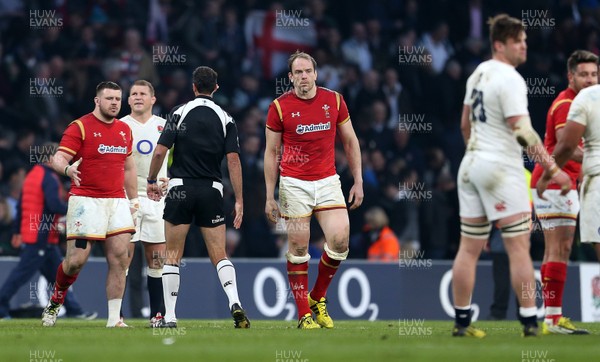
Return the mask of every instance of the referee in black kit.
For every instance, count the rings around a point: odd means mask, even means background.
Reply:
[[[225,217],[220,167],[222,160],[226,155],[229,173],[235,196],[234,227],[239,228],[242,222],[243,212],[242,174],[239,156],[240,151],[236,125],[232,117],[213,101],[212,94],[218,89],[216,72],[208,67],[202,66],[195,69],[193,73],[193,90],[196,98],[173,109],[168,119],[154,152],[148,177],[147,194],[150,199],[157,201],[163,196],[157,183],[157,175],[168,150],[175,145],[164,212],[166,244],[165,263],[162,276],[166,314],[159,327],[168,328],[177,328],[175,308],[180,281],[179,266],[183,253],[185,240],[193,217],[204,238],[210,259],[215,266],[222,286],[229,300],[229,306],[236,328],[249,328],[250,324],[238,296],[235,270],[233,265],[227,258],[225,250]]]

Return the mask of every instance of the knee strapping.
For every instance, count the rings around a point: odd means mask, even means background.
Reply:
[[[302,256],[296,256],[292,254],[288,251],[285,255],[288,261],[293,264],[300,264],[308,262],[311,259],[310,254],[307,253],[306,255]]]
[[[349,249],[342,253],[339,253],[331,250],[325,242],[324,249],[324,250],[326,253],[331,259],[341,261],[346,260],[347,257],[349,252]]]
[[[501,229],[501,234],[503,238],[510,238],[525,234],[530,232],[531,224],[531,220],[530,215],[524,218],[504,226]]]
[[[491,223],[488,221],[481,223],[466,223],[461,221],[461,235],[467,237],[475,239],[489,239],[489,234],[491,230]]]

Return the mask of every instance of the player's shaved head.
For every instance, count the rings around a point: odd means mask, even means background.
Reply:
[[[518,19],[510,16],[506,14],[500,14],[493,17],[488,20],[488,24],[490,28],[490,44],[492,44],[492,51],[493,49],[493,45],[495,41],[499,41],[505,44],[508,39],[512,39],[516,40],[520,38],[521,33],[525,31],[525,28],[522,22]]]
[[[315,60],[312,56],[307,53],[298,50],[290,56],[288,60],[288,67],[290,72],[292,72],[292,66],[295,60],[299,58],[305,59],[311,62],[313,66],[313,69],[316,70],[317,64]]]
[[[104,89],[121,90],[121,87],[117,84],[115,82],[109,81],[103,81],[98,84],[96,88],[96,96],[99,96],[100,94]]]

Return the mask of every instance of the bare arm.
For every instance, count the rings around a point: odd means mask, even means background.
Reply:
[[[559,138],[559,132],[557,132],[557,144],[554,151],[555,160],[558,166],[562,168],[568,160],[576,158],[576,153],[581,152],[581,162],[583,159],[583,153],[578,146],[580,141],[583,136],[585,130],[585,126],[579,123],[571,121],[566,123],[565,127],[561,130]]]
[[[79,186],[81,180],[79,176],[80,172],[78,171],[78,167],[82,160],[81,158],[76,162],[70,166],[70,162],[73,158],[73,156],[65,152],[58,150],[52,158],[51,162],[51,166],[54,171],[61,175],[64,175],[72,179],[75,185]]]
[[[138,198],[137,187],[138,189],[137,180],[137,171],[133,155],[131,155],[126,158],[125,163],[125,168],[124,183],[126,194],[129,200],[132,200]]]
[[[279,210],[274,198],[276,184],[279,171],[278,168],[278,161],[277,156],[280,151],[282,142],[282,134],[266,128],[266,146],[264,154],[264,172],[266,188],[266,201],[265,212],[269,220],[276,222],[279,215]]]
[[[582,163],[583,159],[583,150],[581,147],[577,146],[570,157],[570,160],[572,160],[579,163]],[[565,123],[565,127],[557,129],[556,129],[555,133],[557,142],[557,144],[559,144],[563,138],[565,133],[566,124]],[[580,143],[578,141],[577,145]]]
[[[165,146],[161,144],[157,144],[154,152],[152,158],[147,179],[156,181],[153,183],[147,183],[147,195],[151,200],[158,201],[162,198],[162,192],[160,188],[156,182],[158,174],[162,165],[167,154],[169,149]]]
[[[471,131],[470,116],[471,111],[470,106],[464,105],[463,104],[463,109],[461,117],[461,126],[460,124],[461,131],[465,145],[468,145],[469,140]]]
[[[525,147],[525,150],[528,155],[534,162],[539,163],[542,168],[547,171],[554,167],[555,163],[553,159],[547,152],[541,140],[533,145],[526,147],[522,144],[521,145]],[[517,123],[522,116],[523,115],[520,115],[507,118],[507,123],[515,133],[519,127]],[[535,133],[536,136],[539,140],[539,136]],[[536,132],[533,129],[532,132]]]
[[[358,208],[362,203],[364,197],[363,188],[363,183],[361,161],[361,155],[360,146],[350,120],[338,127],[338,131],[343,144],[344,150],[347,158],[350,170],[353,176],[354,182],[349,194],[348,202],[352,204],[350,210]]]
[[[236,229],[240,228],[243,218],[243,190],[242,171],[240,159],[239,154],[235,152],[227,153],[227,164],[229,172],[230,180],[231,181],[235,197],[234,221],[233,224]]]

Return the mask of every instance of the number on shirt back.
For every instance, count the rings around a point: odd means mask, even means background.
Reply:
[[[481,122],[486,122],[486,118],[483,101],[483,92],[476,89],[473,89],[471,96],[472,101],[473,100],[471,109],[472,115],[471,119],[478,120]]]

